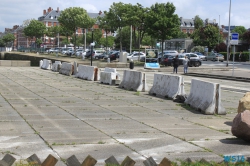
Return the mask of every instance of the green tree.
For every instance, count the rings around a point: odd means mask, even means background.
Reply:
[[[116,48],[120,48],[122,46],[119,44],[122,44],[123,51],[124,49],[127,50],[130,48],[130,27],[128,26],[125,27],[123,27],[121,31],[117,34],[114,41],[115,41],[115,46]],[[119,39],[122,38],[122,43],[120,43],[121,40]]]
[[[2,37],[2,40],[5,44],[5,46],[11,46],[11,42],[14,42],[15,38],[15,37],[12,33],[8,33]]]
[[[102,37],[102,33],[101,29],[93,29],[93,42],[95,42],[95,46],[98,47],[100,44],[100,40]],[[88,31],[90,32],[87,32],[86,38],[86,42],[89,44],[92,43],[92,31]]]
[[[211,50],[213,48],[218,44],[218,34],[220,34],[219,38],[219,42],[223,41],[222,40],[222,36],[219,32],[217,25],[214,25],[208,24],[204,27],[197,29],[196,28],[191,36],[192,39],[193,37],[193,41],[195,45],[206,46]]]
[[[191,51],[192,52],[199,52],[204,53],[204,47],[202,46],[196,46],[192,48]]]
[[[147,28],[147,33],[153,37],[161,41],[162,46],[164,42],[164,41],[173,38],[177,37],[179,30],[179,19],[177,14],[174,14],[176,9],[173,3],[167,3],[157,3],[151,6],[151,7],[146,18],[145,19],[145,25]],[[163,46],[162,48],[162,53],[163,51]]]
[[[203,20],[198,16],[200,15],[196,15],[194,19],[194,27],[195,29],[199,29],[203,27],[204,27],[204,25]]]
[[[5,44],[3,40],[2,39],[1,37],[0,40],[0,47],[5,47]]]
[[[24,31],[25,36],[32,38],[35,37],[36,39],[36,43],[38,46],[38,42],[39,40],[38,39],[42,37],[45,34],[46,30],[46,25],[45,27],[44,23],[41,22],[36,20],[31,20],[27,26],[25,27],[23,31]]]
[[[116,39],[112,36],[107,36],[107,41],[105,36],[105,38],[101,38],[99,42],[101,46],[102,45],[105,47],[113,47],[114,43],[114,39]]]
[[[50,26],[52,27],[48,27],[46,33],[45,34],[50,37],[53,37],[57,39],[57,41],[57,43],[59,39],[60,40],[58,37],[58,35],[61,31],[61,27],[59,26]]]
[[[118,33],[121,34],[122,32],[122,28],[126,26],[128,24],[128,20],[127,15],[129,13],[129,9],[130,5],[122,3],[123,2],[116,3],[114,2],[109,9],[109,11],[104,11],[105,15],[106,15],[106,19],[110,21],[108,21],[110,27],[114,30],[118,30]],[[120,41],[119,47],[120,45],[120,51],[122,51],[123,45],[122,43],[124,43],[122,37],[125,35],[120,35],[121,38],[118,39],[120,39],[119,43]]]
[[[85,9],[78,7],[71,7],[62,11],[59,17],[58,16],[58,20],[60,24],[60,25],[64,27],[66,31],[73,32],[74,32],[75,35],[74,39],[75,39],[74,43],[74,47],[76,47],[76,32],[78,28],[90,28],[94,25],[95,21],[95,19],[90,18]]]
[[[178,33],[177,38],[187,38],[188,36],[188,34],[183,32],[183,31],[180,30]]]

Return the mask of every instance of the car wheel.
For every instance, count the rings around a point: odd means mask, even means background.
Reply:
[[[223,62],[223,61],[224,60],[220,61]]]
[[[200,66],[200,62],[195,62],[194,65],[195,67],[199,67]]]

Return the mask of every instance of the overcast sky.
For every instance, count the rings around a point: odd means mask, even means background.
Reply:
[[[89,12],[96,12],[108,10],[111,5],[115,2],[122,2],[127,4],[129,3],[134,4],[139,3],[145,7],[149,7],[157,2],[160,3],[173,2],[176,8],[176,13],[180,17],[187,18],[185,19],[193,18],[198,14],[203,20],[207,18],[211,20],[216,19],[216,22],[222,25],[228,25],[229,21],[229,8],[230,0],[171,0],[167,1],[163,0],[125,0],[121,1],[111,0],[1,0],[0,11],[0,32],[4,32],[4,28],[11,28],[15,25],[21,25],[25,19],[36,19],[43,15],[43,10],[46,9],[46,10],[50,7],[56,10],[58,6],[60,10],[70,7],[81,7],[85,9]],[[231,0],[231,25],[241,26],[245,26],[245,28],[250,28],[250,0]]]

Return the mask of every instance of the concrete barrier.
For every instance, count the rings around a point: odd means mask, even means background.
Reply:
[[[54,61],[56,62],[52,64],[52,69],[51,70],[55,72],[59,72],[59,71],[61,67],[62,66],[61,61]]]
[[[157,96],[173,98],[173,99],[178,95],[180,95],[185,96],[184,83],[183,77],[181,76],[172,75],[162,74],[154,74],[154,79],[152,88],[150,89],[149,94],[153,95],[157,95]]]
[[[78,68],[78,73],[74,76],[77,78],[79,78],[92,81],[98,81],[100,79],[99,76],[98,68],[95,66],[89,66],[83,65],[79,65]]]
[[[52,64],[51,60],[43,59],[43,63],[41,67],[41,68],[46,70],[50,70],[52,66]]]
[[[73,75],[76,75],[78,72],[78,66],[77,62],[74,61],[74,68]]]
[[[129,90],[140,91],[144,91],[142,92],[148,91],[148,87],[146,83],[146,77],[145,73],[140,72],[132,70],[124,70],[123,78],[122,81],[119,86],[120,88],[124,88]]]
[[[73,74],[74,67],[71,63],[63,62],[61,67],[59,71],[60,74],[62,74],[70,76]]]
[[[104,72],[103,70],[100,74],[100,83],[104,83],[112,85],[113,84],[117,85],[118,84],[120,83],[120,75],[116,70],[115,68],[111,68],[105,67]]]
[[[221,103],[221,93],[220,84],[208,82],[196,79],[192,79],[191,82],[191,86],[190,93],[187,98],[185,102],[186,103],[190,105],[192,107],[200,111],[205,114],[218,114],[222,115],[226,114],[226,112]]]
[[[39,67],[42,68],[43,62],[43,60],[40,60],[39,63]]]

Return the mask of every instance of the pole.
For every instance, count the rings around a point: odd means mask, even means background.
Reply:
[[[227,50],[227,62],[226,66],[228,67],[229,63],[229,59],[230,53],[229,55],[230,41],[230,22],[231,8],[231,0],[230,0],[229,11],[229,22],[228,29],[229,27],[228,33],[228,37]]]
[[[106,31],[106,54],[108,54],[108,51],[107,42],[108,44],[107,39],[107,29]]]
[[[59,47],[59,33],[57,34],[58,36],[58,40],[57,44],[58,50],[56,54],[56,57],[58,57]]]
[[[132,26],[131,24],[130,31],[130,55],[132,52]]]
[[[140,35],[141,37],[140,32],[140,28],[139,30],[139,40],[138,38],[139,46],[139,50],[138,63],[140,59]]]
[[[250,49],[248,49],[249,51],[249,64],[250,62]]]
[[[93,50],[93,27],[92,29],[92,37],[91,50],[91,65],[92,67],[92,62],[93,58],[92,60]]]
[[[218,39],[218,43],[219,45],[220,33],[220,14],[219,17],[219,28],[218,26],[219,30]]]
[[[84,42],[84,51],[86,51],[86,29],[85,29]]]
[[[234,44],[233,55],[233,67],[232,76],[234,76],[234,65],[235,53],[235,46]]]

